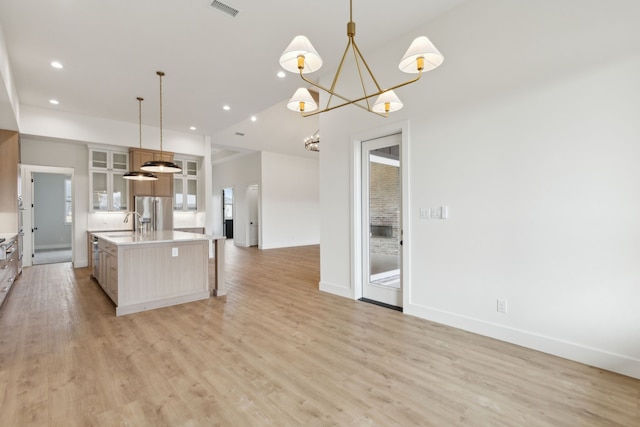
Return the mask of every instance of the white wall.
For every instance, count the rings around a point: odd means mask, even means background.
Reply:
[[[263,249],[319,244],[319,160],[266,152],[251,154],[213,166],[213,234],[222,235],[222,205],[221,194],[223,188],[234,188],[234,243],[239,246],[249,246],[249,201],[247,197],[248,186],[257,184],[259,188],[259,247]]]
[[[320,236],[319,195],[319,160],[266,152],[262,152],[261,211],[262,249],[319,244]]]
[[[20,134],[44,138],[57,138],[72,141],[81,141],[85,143],[125,147],[136,147],[140,146],[139,135],[140,130],[138,123],[121,122],[107,119],[81,115],[22,105]],[[208,142],[202,135],[178,132],[163,129],[163,150],[178,153],[199,156],[204,156]],[[159,127],[142,125],[143,136],[142,145],[145,149],[160,150]]]
[[[84,145],[61,141],[44,141],[21,136],[21,161],[22,165],[51,166],[73,169],[74,188],[73,190],[74,208],[73,231],[74,267],[83,267],[88,265],[87,246],[87,229],[89,200],[88,157],[88,148]],[[25,232],[31,221],[28,215],[25,219]],[[23,174],[22,178],[24,183],[30,178]],[[27,235],[24,240],[29,240]],[[27,241],[24,248],[27,249]]]
[[[213,235],[223,235],[222,224],[222,190],[226,188],[233,188],[234,192],[234,243],[239,246],[248,246],[249,242],[246,228],[239,225],[247,222],[248,216],[248,201],[246,197],[246,190],[250,184],[260,184],[261,174],[261,154],[257,152],[234,159],[234,160],[214,165],[212,169],[213,192],[212,196],[213,218]]]
[[[320,116],[323,142],[320,172],[321,220],[321,289],[352,298],[356,293],[349,251],[354,247],[349,222],[353,215],[351,187],[355,137],[407,120],[409,124],[409,228],[404,248],[412,263],[405,273],[405,313],[411,314],[640,378],[640,286],[640,196],[640,144],[640,78],[640,29],[634,19],[640,15],[640,4],[632,1],[600,2],[564,1],[512,2],[508,0],[471,1],[372,54],[364,53],[382,85],[392,84],[404,78],[379,66],[388,60],[395,61],[414,37],[425,32],[446,56],[442,67],[424,76],[422,81],[397,91],[406,107],[386,121],[350,106]],[[419,208],[449,205],[450,220],[419,220]],[[496,299],[508,300],[508,314],[496,313]]]

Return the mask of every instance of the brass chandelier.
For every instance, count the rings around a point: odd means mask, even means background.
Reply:
[[[319,150],[320,138],[320,134],[318,129],[314,134],[305,138],[304,139],[304,145],[306,150],[318,152]]]
[[[426,36],[417,37],[412,43],[400,61],[399,69],[404,72],[418,75],[410,80],[385,89],[381,88],[355,42],[355,24],[352,18],[352,0],[350,0],[350,19],[347,25],[348,42],[330,87],[325,87],[308,79],[305,74],[317,71],[322,65],[322,59],[307,38],[302,35],[296,36],[282,54],[279,61],[281,66],[288,71],[299,74],[303,81],[330,94],[326,105],[323,109],[317,110],[318,106],[307,88],[299,88],[288,102],[287,107],[291,110],[300,112],[303,117],[307,117],[348,105],[354,105],[381,116],[387,117],[389,112],[397,111],[404,106],[393,90],[418,81],[424,71],[430,71],[442,64],[444,58]],[[347,54],[352,51],[362,88],[362,96],[351,99],[336,92],[336,88]],[[372,93],[367,93],[363,76],[363,68],[374,83],[376,90]],[[334,97],[342,101],[336,105],[330,105]],[[372,97],[378,98],[371,104]]]

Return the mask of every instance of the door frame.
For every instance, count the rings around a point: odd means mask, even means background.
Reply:
[[[362,279],[361,286],[363,300],[376,302],[382,305],[401,309],[403,305],[402,296],[403,292],[402,256],[402,216],[398,218],[399,223],[398,248],[399,288],[376,284],[371,281],[371,274],[372,240],[370,227],[371,223],[371,173],[372,163],[371,156],[376,150],[386,147],[398,147],[400,154],[396,165],[391,163],[392,167],[397,167],[398,178],[400,181],[402,172],[401,157],[401,133],[395,133],[382,137],[363,141],[361,145],[362,189],[361,194],[362,198],[360,206],[362,215],[361,220],[362,252]],[[400,182],[399,184],[400,200],[398,207],[402,215],[402,199],[403,194]]]
[[[247,247],[256,246],[260,249],[262,248],[261,227],[261,198],[260,185],[257,183],[253,183],[248,185],[246,189],[247,209],[247,219],[246,223],[247,235]],[[252,217],[251,206],[251,202],[249,194],[252,188],[256,188],[257,193],[256,196],[256,201],[257,241],[255,245],[252,245],[251,229],[252,223],[251,224]]]
[[[350,204],[351,216],[350,220],[351,238],[351,269],[352,273],[351,284],[355,300],[362,298],[363,262],[362,201],[362,142],[383,137],[397,133],[401,133],[401,172],[402,194],[402,237],[403,245],[401,253],[401,262],[403,302],[403,307],[407,307],[411,300],[411,258],[410,187],[409,172],[410,168],[409,159],[409,121],[400,121],[358,133],[351,137],[351,191]]]
[[[33,259],[34,247],[33,249],[34,239],[32,230],[33,220],[33,207],[34,199],[32,181],[32,173],[46,173],[70,175],[71,179],[72,196],[73,212],[71,228],[71,237],[72,265],[76,267],[76,255],[75,228],[78,211],[77,206],[77,202],[75,175],[74,168],[45,166],[21,164],[21,170],[23,205],[25,208],[23,219],[24,234],[23,241],[24,246],[23,251],[23,267],[28,267],[33,265]]]

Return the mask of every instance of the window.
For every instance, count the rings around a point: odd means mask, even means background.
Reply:
[[[65,179],[64,184],[65,209],[64,216],[65,220],[64,223],[69,226],[72,222],[73,216],[72,191],[71,179]]]

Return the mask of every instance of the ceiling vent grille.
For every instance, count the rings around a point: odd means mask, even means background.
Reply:
[[[245,133],[239,132],[235,132],[235,135],[238,136],[245,136]]]
[[[239,12],[240,11],[228,5],[217,0],[215,0],[211,3],[211,7],[220,11],[232,17],[236,17],[236,16]]]

